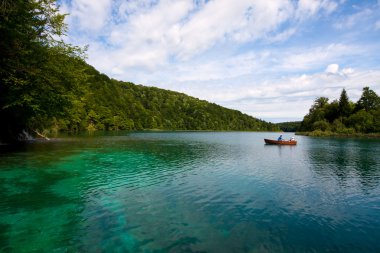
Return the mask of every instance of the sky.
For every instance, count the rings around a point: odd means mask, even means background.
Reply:
[[[368,86],[380,95],[380,0],[298,0],[141,0],[137,1],[119,0],[59,0],[60,11],[69,14],[66,18],[68,29],[65,41],[80,46],[89,45],[87,62],[110,77],[119,80],[176,91],[224,106],[270,122],[277,122],[301,120],[308,111],[316,98],[323,96],[333,100],[338,98],[344,87],[350,99],[355,102],[360,98],[363,87]]]

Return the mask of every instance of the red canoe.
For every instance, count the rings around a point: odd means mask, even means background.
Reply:
[[[297,143],[298,142],[294,140],[290,141],[292,140],[284,140],[280,141],[276,140],[264,139],[264,140],[266,144],[277,145],[296,145]]]

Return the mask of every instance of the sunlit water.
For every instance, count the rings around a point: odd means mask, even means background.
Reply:
[[[6,152],[3,146],[0,159],[0,252],[380,252],[380,140],[314,138],[298,136],[298,146],[269,146],[264,144],[263,138],[277,138],[277,133],[219,132],[194,132],[128,133],[120,132],[113,135],[67,138],[44,142],[37,142]]]

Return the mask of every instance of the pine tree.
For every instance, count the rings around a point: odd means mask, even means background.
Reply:
[[[339,113],[341,117],[346,117],[350,115],[351,109],[350,103],[349,100],[347,93],[345,89],[343,89],[340,96],[339,103]]]

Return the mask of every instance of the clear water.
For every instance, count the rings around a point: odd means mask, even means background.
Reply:
[[[0,153],[0,252],[351,252],[380,252],[380,140],[314,138],[298,136],[298,146],[264,146],[263,138],[276,138],[278,133],[216,132],[187,132],[127,133],[119,132],[114,135],[66,138],[49,142],[37,142],[6,152]]]

